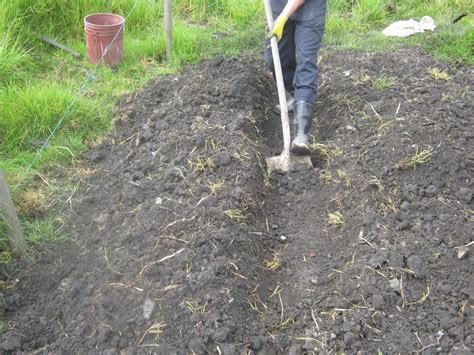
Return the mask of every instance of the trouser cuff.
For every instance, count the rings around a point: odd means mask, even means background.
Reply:
[[[305,101],[309,103],[314,104],[316,100],[317,94],[317,93],[312,90],[308,89],[296,89],[294,93],[294,97],[295,101]]]

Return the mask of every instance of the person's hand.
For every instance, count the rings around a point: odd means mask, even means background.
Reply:
[[[278,41],[280,41],[283,33],[284,27],[288,19],[286,16],[281,15],[274,21],[273,26],[269,33],[267,37],[270,39],[271,37],[276,36]]]

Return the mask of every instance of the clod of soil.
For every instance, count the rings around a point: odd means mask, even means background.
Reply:
[[[88,153],[84,164],[93,175],[84,177],[74,201],[68,230],[71,240],[51,247],[34,263],[25,259],[7,282],[18,280],[5,294],[1,311],[5,324],[0,347],[5,352],[42,350],[61,353],[139,351],[167,354],[205,353],[238,354],[242,352],[296,354],[313,351],[468,352],[471,346],[472,260],[473,185],[472,68],[439,63],[416,48],[393,53],[323,52],[321,84],[314,128],[314,170],[267,176],[264,157],[280,153],[281,145],[280,119],[271,111],[277,94],[270,75],[260,66],[237,59],[218,59],[203,63],[176,76],[153,80],[140,92],[126,96],[117,107],[116,133]],[[433,68],[448,72],[450,80],[437,80],[431,73]]]

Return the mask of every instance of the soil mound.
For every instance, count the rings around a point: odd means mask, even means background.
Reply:
[[[264,157],[280,153],[281,145],[280,119],[272,112],[276,90],[269,74],[262,67],[237,59],[218,59],[203,63],[180,74],[152,81],[140,92],[126,96],[117,107],[116,133],[88,153],[80,189],[75,198],[68,230],[71,240],[45,251],[35,263],[25,261],[8,281],[18,280],[14,289],[6,291],[2,310],[6,325],[0,348],[7,352],[40,350],[64,353],[99,352],[113,354],[121,351],[170,354],[205,353],[233,354],[248,353],[299,353],[315,351],[469,351],[471,343],[472,261],[471,253],[473,211],[472,190],[473,160],[472,145],[472,67],[449,67],[415,49],[394,53],[324,52],[322,62],[323,71],[315,124],[314,170],[267,176]]]

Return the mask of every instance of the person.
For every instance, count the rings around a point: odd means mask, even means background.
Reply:
[[[270,37],[277,36],[278,41],[285,87],[287,93],[289,112],[294,111],[294,119],[295,135],[291,145],[291,150],[294,154],[305,155],[310,154],[309,136],[317,94],[319,69],[317,65],[317,57],[324,31],[327,5],[325,0],[271,0],[272,11],[275,20],[266,40],[265,61],[268,68],[273,71],[273,62],[270,44]]]

